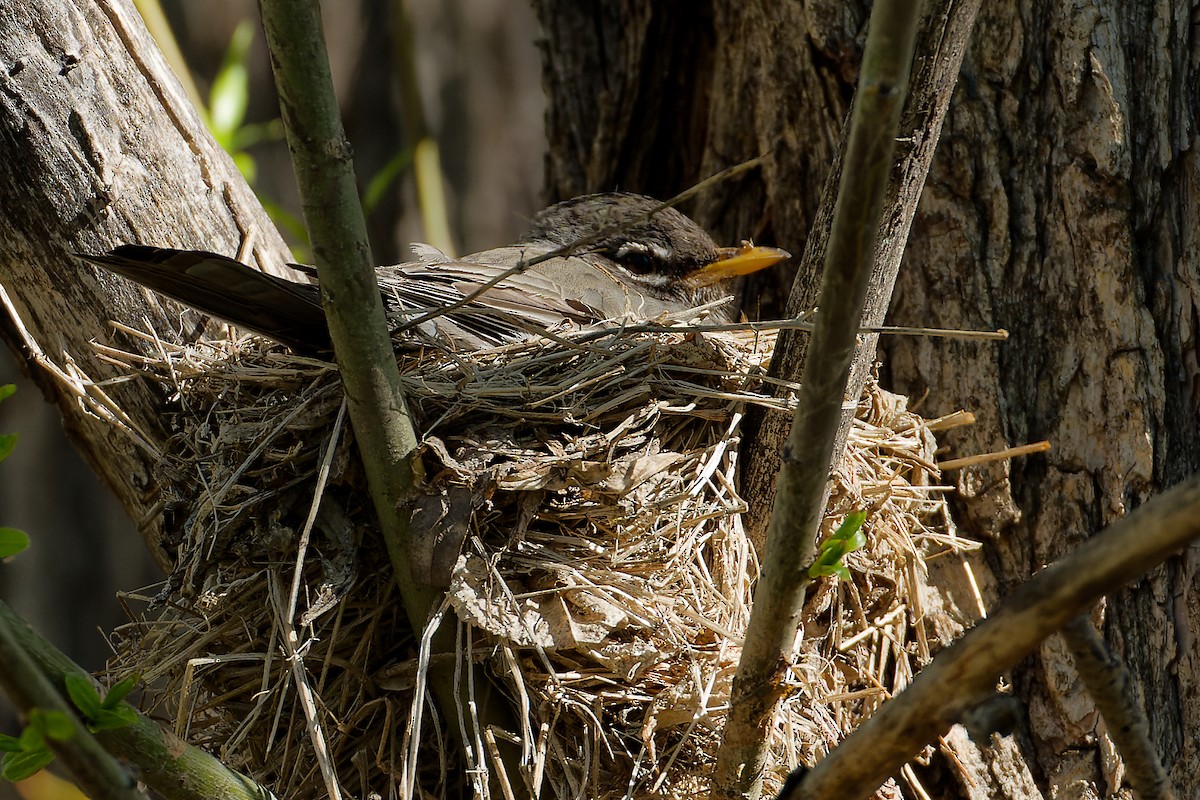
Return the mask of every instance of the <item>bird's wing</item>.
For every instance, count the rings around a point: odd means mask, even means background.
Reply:
[[[551,247],[540,244],[517,245],[485,251],[457,260],[426,244],[413,246],[418,261],[377,269],[377,280],[391,324],[401,339],[412,338],[457,349],[480,349],[525,338],[540,330],[558,331],[578,329],[591,323],[655,318],[668,308],[660,301],[646,297],[605,267],[602,259],[590,256],[555,257],[513,274],[507,274],[517,264],[546,254]],[[256,271],[230,258],[214,253],[125,245],[105,255],[82,257],[193,307],[306,352],[329,351],[330,340],[317,285],[294,282]],[[412,329],[407,323],[424,314],[459,303],[478,292],[479,296]],[[315,278],[312,268],[299,268]],[[495,279],[497,285],[482,288]]]
[[[302,351],[316,351],[329,349],[329,337],[317,287],[290,281],[260,272],[226,256],[208,252],[124,245],[102,256],[84,255],[80,257],[190,306],[239,326],[262,334]]]
[[[663,302],[651,297],[622,277],[615,266],[605,258],[590,254],[550,258],[502,280],[497,289],[512,290],[536,301],[575,323],[620,322],[635,319],[652,319],[669,308]],[[500,248],[479,253],[471,257],[489,277],[510,268],[521,259],[531,260],[548,253],[550,246],[530,245]]]
[[[460,308],[449,311],[431,321],[438,335],[455,343],[475,347],[491,346],[527,337],[531,330],[575,328],[604,318],[598,310],[570,296],[571,291],[534,269],[506,276]],[[504,275],[523,257],[529,258],[539,254],[522,247],[507,247],[476,254],[457,260],[447,258],[434,248],[413,246],[420,261],[381,268],[378,272],[378,281],[386,299],[390,297],[395,322],[399,324],[431,311],[459,302],[481,290],[490,281]]]

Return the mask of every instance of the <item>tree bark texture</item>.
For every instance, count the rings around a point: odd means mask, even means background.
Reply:
[[[922,340],[886,341],[884,375],[897,389],[922,397],[927,417],[965,405],[981,419],[949,440],[958,456],[1049,437],[1053,451],[1007,467],[975,468],[960,475],[959,525],[987,542],[994,598],[1087,535],[1195,469],[1200,456],[1197,434],[1197,209],[1194,5],[1104,1],[1089,5],[986,4],[975,33],[898,284],[894,323],[1010,329],[1014,338],[1004,346]],[[227,158],[212,145],[126,3],[0,3],[0,231],[0,279],[30,332],[58,362],[66,351],[93,380],[114,376],[86,343],[110,336],[125,348],[147,346],[111,332],[107,320],[148,320],[157,328],[190,333],[201,320],[82,266],[68,255],[133,241],[234,252],[243,236],[254,234],[253,255],[264,264],[284,261],[284,246]],[[687,208],[723,240],[752,236],[802,252],[852,90],[866,8],[839,2],[791,3],[573,2],[537,0],[549,96],[547,186],[550,199],[613,187],[667,196],[717,169],[771,151],[773,159]],[[1091,701],[1078,690],[1062,646],[1053,640],[1013,681],[1029,710],[1024,730],[986,750],[951,737],[962,772],[945,768],[944,795],[986,796],[1100,797],[1115,774]],[[1180,796],[1199,796],[1195,592],[1190,559],[1182,558],[1110,601],[1104,629],[1129,666]],[[49,377],[24,355],[90,462],[145,526],[147,541],[158,548],[152,456],[81,408],[64,384]],[[151,442],[162,444],[161,401],[134,382],[105,387]],[[787,277],[748,292],[750,312],[778,313]],[[3,335],[22,353],[23,341],[5,314]]]
[[[1196,232],[1200,186],[1196,149],[1196,4],[1111,3],[1088,6],[985,6],[923,203],[893,307],[893,320],[954,327],[1004,327],[1013,333],[1009,344],[997,349],[966,345],[941,348],[919,340],[888,342],[885,363],[894,386],[918,396],[929,389],[928,415],[966,404],[980,416],[979,423],[950,440],[960,455],[1045,438],[1054,443],[1050,453],[1005,467],[971,469],[959,477],[962,526],[988,543],[1001,590],[1057,558],[1065,549],[1198,468],[1196,292],[1200,271]],[[1187,556],[1109,599],[1104,632],[1135,675],[1136,693],[1150,716],[1151,732],[1181,797],[1200,795],[1200,708],[1197,704],[1197,596]],[[1028,708],[1032,739],[1026,754],[1047,786],[1062,786],[1070,798],[1104,796],[1109,777],[1104,748],[1079,748],[1101,734],[1091,700],[1081,692],[1060,642],[1050,641],[1028,669],[1013,676]]]
[[[467,0],[453,4],[416,0],[406,3],[415,27],[420,93],[410,102],[426,104],[428,125],[437,133],[445,169],[448,204],[461,252],[472,252],[515,239],[539,205],[544,144],[539,56],[531,37],[532,10],[508,0]],[[0,406],[0,432],[19,431],[22,443],[0,471],[0,523],[30,530],[39,544],[22,556],[21,567],[0,584],[0,595],[78,662],[98,669],[110,653],[110,646],[97,634],[127,620],[113,598],[117,591],[148,585],[162,577],[139,540],[130,536],[132,526],[108,491],[64,441],[60,415],[24,380],[6,347],[0,354],[0,383],[18,382],[18,394]],[[395,85],[399,53],[393,36],[400,0],[341,0],[325,4],[325,19],[337,87],[361,185],[366,186],[412,143],[400,130],[401,96]],[[259,17],[255,0],[229,0],[219,3],[163,2],[202,96],[206,97],[238,22]],[[402,176],[368,216],[374,253],[383,264],[409,258],[409,243],[425,237],[419,216],[409,199],[411,181]],[[249,148],[258,166],[256,193],[300,215],[290,157],[282,141],[267,141]],[[248,63],[250,86],[248,121],[261,124],[280,116],[261,31],[252,45]],[[52,597],[44,587],[59,587]]]
[[[0,278],[31,338],[47,350],[50,360],[62,364],[66,353],[90,381],[112,379],[116,371],[97,358],[89,340],[96,339],[137,351],[151,345],[113,332],[108,320],[147,324],[156,331],[196,334],[205,319],[110,276],[101,276],[70,255],[74,252],[101,252],[125,242],[201,248],[234,255],[244,238],[252,244],[247,257],[265,264],[285,264],[288,250],[229,158],[214,144],[128,2],[79,3],[47,0],[0,5],[0,82],[0,198]],[[155,508],[154,449],[164,445],[163,400],[138,382],[117,382],[102,388],[152,447],[142,449],[110,423],[96,419],[64,384],[35,363],[14,321],[6,312],[0,321],[4,337],[24,360],[45,394],[60,408],[68,431],[87,460],[142,526],[144,539],[164,567],[171,561],[160,548],[161,516]]]
[[[928,418],[963,407],[978,414],[978,424],[947,438],[955,456],[1048,438],[1054,446],[1046,456],[958,473],[958,520],[965,533],[985,540],[988,573],[981,577],[990,602],[1079,541],[1194,470],[1200,460],[1196,288],[1200,282],[1200,252],[1196,234],[1200,189],[1195,152],[1198,84],[1193,5],[1111,1],[1087,5],[983,4],[900,275],[891,320],[897,324],[1010,330],[1006,345],[891,338],[883,346],[884,379],[915,398]],[[841,3],[782,4],[766,2],[689,4],[686,14],[669,3],[584,4],[538,0],[534,5],[544,27],[551,152],[546,183],[551,197],[617,187],[670,194],[720,167],[772,151],[767,165],[698,200],[690,211],[724,238],[753,235],[800,253],[832,158],[858,61],[865,9]],[[1093,704],[1080,690],[1061,642],[1053,639],[1013,680],[1028,711],[1022,732],[983,749],[952,736],[958,767],[942,770],[944,796],[1103,797],[1120,777]],[[1136,690],[1180,796],[1200,796],[1195,593],[1190,559],[1181,558],[1108,602],[1104,630],[1134,674]],[[713,47],[663,52],[709,36]],[[779,312],[777,295],[762,297],[763,314]],[[654,121],[634,112],[647,107],[664,109]],[[759,287],[750,287],[744,306],[753,311]]]

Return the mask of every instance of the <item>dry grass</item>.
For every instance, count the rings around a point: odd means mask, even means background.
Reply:
[[[158,608],[121,629],[117,673],[140,672],[155,689],[156,712],[174,718],[177,731],[289,798],[322,797],[321,761],[351,796],[453,796],[471,793],[455,763],[450,726],[463,726],[476,765],[493,769],[491,741],[516,738],[528,780],[541,797],[685,796],[706,789],[748,614],[757,560],[739,521],[745,504],[735,487],[740,421],[749,404],[777,404],[761,388],[770,340],[724,334],[613,334],[579,343],[528,344],[459,357],[430,352],[405,356],[405,387],[422,421],[431,490],[470,498],[469,526],[444,611],[459,620],[460,653],[427,663],[400,607],[345,432],[335,433],[341,388],[330,366],[246,342],[215,347],[159,345],[160,358],[146,360],[108,349],[110,359],[159,383],[170,397],[176,435],[161,452],[162,503],[180,560]],[[811,763],[929,660],[932,645],[920,602],[926,556],[964,548],[952,533],[933,457],[934,436],[900,398],[871,385],[861,401],[846,466],[837,474],[826,528],[852,509],[868,509],[868,547],[846,558],[853,581],[822,580],[810,594],[804,642],[791,675],[794,693],[775,721],[776,782],[792,764]],[[465,669],[497,675],[520,712],[519,731],[478,731],[469,708],[442,720],[417,698],[428,670]],[[290,590],[314,497],[321,498],[303,560],[295,612]],[[301,701],[311,689],[308,717]]]

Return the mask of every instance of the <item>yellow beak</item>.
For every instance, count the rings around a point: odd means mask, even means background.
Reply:
[[[709,285],[732,278],[749,274],[763,269],[790,257],[790,253],[779,248],[752,245],[744,241],[740,247],[720,248],[720,259],[695,270],[685,277],[685,281],[691,286],[700,287]]]

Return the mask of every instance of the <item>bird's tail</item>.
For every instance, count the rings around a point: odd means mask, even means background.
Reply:
[[[330,350],[330,338],[317,285],[294,282],[257,271],[231,258],[210,252],[123,245],[104,255],[79,255],[84,259],[189,306],[245,329],[259,333],[302,352],[321,352]]]

